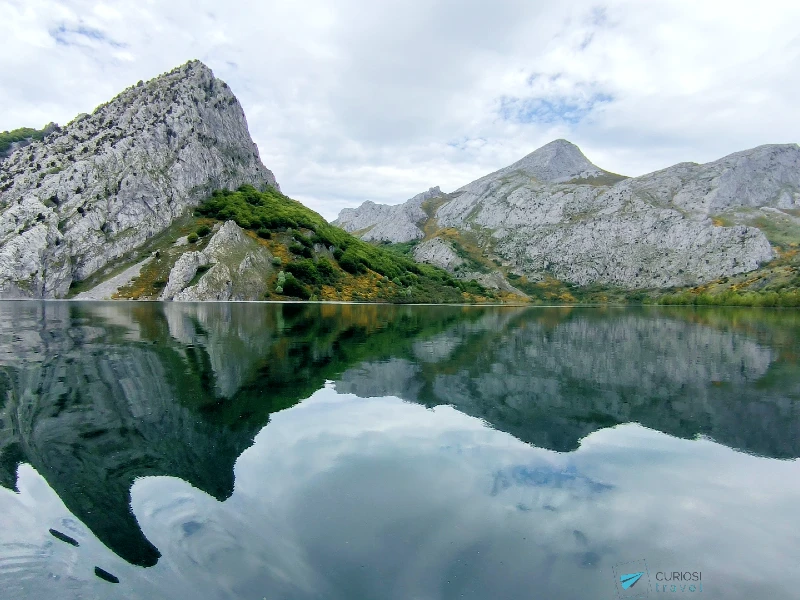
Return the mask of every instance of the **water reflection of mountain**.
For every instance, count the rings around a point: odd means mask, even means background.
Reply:
[[[625,310],[566,310],[561,319],[554,313],[532,311],[512,316],[500,327],[491,317],[485,328],[477,324],[461,325],[414,345],[414,357],[364,363],[343,374],[336,390],[361,396],[395,395],[431,406],[449,404],[529,443],[558,451],[575,450],[583,437],[598,429],[632,421],[677,437],[692,438],[700,433],[735,449],[776,458],[800,457],[800,378],[797,374],[797,344],[800,321],[796,313],[780,313],[734,312],[713,325],[708,321],[717,317],[712,312]],[[777,336],[786,343],[772,347]]]
[[[71,512],[81,519],[104,543],[129,562],[145,566],[155,564],[160,554],[142,534],[129,507],[129,491],[135,478],[153,474],[179,477],[221,501],[233,492],[233,464],[274,412],[292,405],[320,388],[325,380],[364,358],[388,355],[393,344],[457,322],[463,316],[459,310],[432,311],[436,317],[429,326],[422,314],[408,307],[330,306],[271,306],[216,304],[195,305],[39,303],[0,303],[0,485],[14,488],[18,463],[29,462],[47,480]]]
[[[153,565],[160,554],[141,533],[129,505],[132,480],[145,475],[175,475],[222,501],[233,492],[233,464],[274,412],[292,405],[319,389],[327,378],[336,381],[337,390],[363,396],[392,395],[431,406],[446,403],[536,446],[564,451],[574,449],[587,433],[620,422],[634,421],[682,438],[704,433],[722,443],[749,452],[781,458],[800,456],[800,377],[796,374],[799,321],[795,313],[744,311],[618,311],[453,307],[408,307],[367,305],[137,304],[29,303],[0,303],[0,485],[14,487],[16,464],[27,461],[42,474],[68,507],[110,548],[133,564]]]

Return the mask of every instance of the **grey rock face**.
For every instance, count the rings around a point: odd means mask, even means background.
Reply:
[[[53,131],[43,140],[18,149],[0,165],[0,298],[19,297],[48,298],[64,296],[73,280],[83,280],[113,260],[124,255],[169,226],[175,218],[201,202],[216,188],[232,189],[246,183],[261,189],[278,186],[273,174],[261,163],[258,151],[249,134],[243,110],[228,86],[199,61],[192,61],[166,74],[128,89],[89,115],[81,115],[63,128]]]
[[[428,263],[445,269],[452,273],[460,265],[464,264],[465,261],[457,255],[450,243],[439,237],[435,237],[421,243],[414,248],[413,252],[413,256],[416,261]]]
[[[734,154],[708,164],[682,163],[655,173],[628,179],[604,171],[592,165],[574,145],[559,139],[511,165],[454,191],[435,213],[438,227],[453,227],[482,239],[484,253],[497,256],[505,266],[535,279],[547,274],[582,286],[597,283],[628,288],[652,288],[695,285],[717,278],[752,271],[775,256],[766,236],[756,227],[716,227],[710,217],[732,210],[757,207],[781,211],[800,207],[800,149],[796,144],[763,146]],[[373,230],[384,225],[383,215],[363,213],[347,216],[364,227],[373,219]]]
[[[351,233],[360,232],[360,237],[367,241],[387,241],[393,243],[407,242],[423,238],[424,234],[419,225],[429,217],[422,208],[422,204],[428,200],[442,195],[441,189],[437,186],[415,196],[402,204],[396,205],[388,205],[376,204],[370,201],[364,202],[358,209],[344,209],[333,223]]]
[[[502,273],[498,271],[493,271],[489,273],[484,273],[477,271],[468,271],[464,270],[455,274],[455,278],[467,281],[473,280],[480,284],[486,288],[506,291],[524,298],[529,297],[524,292],[511,285]]]
[[[590,162],[576,145],[564,139],[560,139],[549,143],[531,153],[515,163],[486,176],[461,189],[473,188],[480,183],[489,183],[511,173],[519,173],[543,183],[560,183],[585,181],[605,177],[619,180],[624,178],[601,169]]]
[[[466,263],[456,252],[453,246],[450,242],[439,237],[434,237],[415,246],[413,250],[413,256],[416,261],[431,264],[444,269],[454,274],[456,279],[476,281],[487,288],[504,290],[522,297],[528,297],[525,293],[511,285],[500,272],[483,273],[462,268]]]
[[[244,231],[233,221],[226,221],[214,234],[204,251],[191,251],[183,253],[171,270],[168,282],[159,298],[161,300],[191,301],[214,300],[247,300],[261,297],[266,290],[266,277],[273,268],[271,264],[272,254],[245,235]],[[212,265],[194,285],[189,285],[198,273],[199,268]]]

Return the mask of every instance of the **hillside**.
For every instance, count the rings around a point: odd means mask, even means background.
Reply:
[[[533,302],[597,302],[654,299],[666,291],[701,286],[765,269],[784,268],[793,278],[798,266],[789,257],[800,238],[800,151],[796,144],[760,146],[707,164],[683,163],[645,176],[628,178],[605,171],[592,164],[574,144],[558,139],[513,164],[448,193],[387,208],[371,203],[341,212],[336,224],[365,238],[396,246],[418,260],[441,266],[460,279],[472,279],[503,289],[511,285],[532,297]],[[388,228],[388,220],[406,218],[402,227]]]
[[[41,130],[25,127],[9,131],[0,132],[0,163],[17,149],[26,146],[35,141],[39,141],[51,133],[59,129],[58,125],[54,123],[50,123]]]
[[[485,289],[475,282],[458,281],[443,269],[418,263],[389,250],[371,245],[329,224],[318,214],[274,189],[260,192],[251,186],[241,186],[237,191],[219,190],[196,209],[194,215],[178,222],[163,235],[126,260],[114,264],[88,281],[73,286],[70,296],[80,299],[149,299],[190,301],[205,300],[290,300],[370,301],[400,303],[467,303],[521,301],[519,297]]]

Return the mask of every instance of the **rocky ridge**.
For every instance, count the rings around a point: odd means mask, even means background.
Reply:
[[[396,205],[380,205],[367,200],[357,209],[343,209],[338,218],[332,223],[341,227],[346,231],[357,235],[366,241],[408,241],[421,239],[425,236],[418,223],[429,217],[422,208],[423,202],[442,195],[440,187],[432,187],[427,191],[416,195],[402,204]]]
[[[413,224],[421,232],[430,219],[435,219],[434,232],[448,227],[477,239],[483,256],[494,259],[508,271],[535,280],[549,276],[578,285],[602,284],[634,289],[695,285],[718,278],[752,271],[776,255],[763,231],[740,223],[749,223],[736,211],[790,211],[800,208],[800,148],[795,144],[762,146],[734,154],[707,164],[684,163],[640,177],[626,178],[595,167],[574,144],[558,139],[509,166],[440,197],[432,217],[424,216]],[[410,236],[408,227],[390,229],[384,215],[404,213],[404,205],[384,208],[373,205],[341,213],[338,223],[346,228],[357,222],[360,229],[389,231],[383,240],[398,243],[423,239],[418,235]],[[453,243],[440,237],[438,241],[424,240],[414,252],[418,259],[450,269],[455,264]],[[723,225],[718,217],[729,217]]]
[[[113,261],[127,255],[218,189],[250,184],[261,189],[279,187],[272,173],[261,163],[257,148],[250,137],[243,109],[229,87],[198,61],[192,61],[146,83],[140,82],[89,114],[80,115],[65,127],[52,130],[44,139],[16,149],[0,166],[0,298],[26,297],[41,298],[65,297],[73,281],[82,281]]]

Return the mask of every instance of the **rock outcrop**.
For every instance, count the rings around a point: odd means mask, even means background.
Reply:
[[[413,224],[420,233],[430,217],[436,219],[436,229],[452,227],[477,239],[483,252],[510,270],[535,280],[546,275],[580,285],[600,284],[631,288],[662,288],[691,285],[754,270],[775,256],[765,233],[734,218],[723,227],[714,217],[752,209],[782,211],[800,208],[800,148],[796,144],[760,146],[707,164],[682,163],[641,177],[626,178],[600,169],[589,162],[575,145],[558,139],[517,162],[441,197],[433,217],[418,214]],[[362,207],[340,215],[339,225],[356,224],[364,232],[389,230],[397,214],[406,214],[405,205],[386,207],[371,205],[367,211]],[[447,268],[453,261],[447,253],[422,246],[419,259]],[[393,243],[425,238],[421,235],[408,236],[405,228],[394,228]]]
[[[466,263],[456,252],[451,244],[447,241],[439,237],[434,237],[415,246],[413,250],[413,258],[419,262],[423,262],[438,265],[452,273],[455,272],[456,268]]]
[[[171,270],[167,284],[159,299],[164,300],[191,301],[214,300],[248,300],[262,297],[265,291],[267,277],[273,269],[271,262],[272,254],[254,240],[248,237],[234,221],[227,221],[215,232],[204,251],[190,251],[182,254]]]
[[[242,108],[229,87],[200,62],[192,61],[146,83],[140,82],[88,115],[81,115],[66,126],[52,131],[47,137],[16,150],[0,166],[0,298],[26,297],[39,298],[64,297],[73,281],[84,280],[110,262],[129,253],[171,225],[173,220],[204,200],[215,189],[251,184],[260,189],[279,187],[272,173],[261,163],[257,148],[250,137]]]
[[[418,194],[404,203],[397,205],[384,205],[376,204],[370,201],[364,202],[358,209],[343,209],[338,218],[333,223],[367,241],[386,241],[394,243],[411,241],[423,238],[425,234],[420,227],[420,223],[429,217],[422,207],[424,202],[442,195],[441,189],[437,185],[422,193]]]

